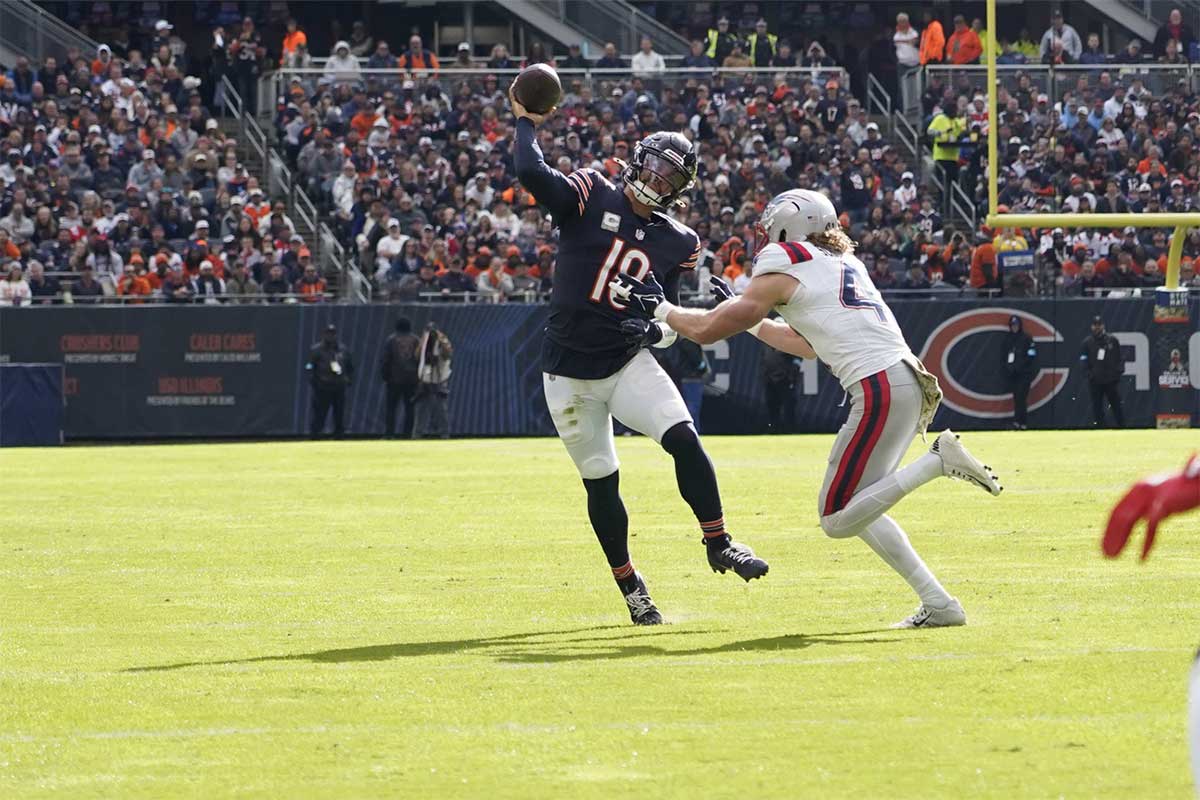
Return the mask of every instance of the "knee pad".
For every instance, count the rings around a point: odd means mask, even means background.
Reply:
[[[849,538],[856,535],[861,531],[855,530],[850,530],[840,524],[842,516],[840,512],[834,512],[836,513],[820,516],[820,526],[827,536],[834,539]]]
[[[619,461],[607,455],[594,455],[582,459],[577,466],[581,478],[586,481],[595,480],[605,478],[615,473],[619,467]]]
[[[678,456],[690,450],[700,448],[699,438],[691,423],[681,422],[668,429],[664,434],[660,443],[664,450],[673,456]]]

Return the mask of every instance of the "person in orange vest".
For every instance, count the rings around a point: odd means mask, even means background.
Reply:
[[[286,33],[283,39],[281,65],[286,65],[289,57],[293,54],[298,46],[307,46],[307,39],[306,35],[303,31],[299,30],[297,22],[294,18],[288,18],[286,25]]]
[[[402,70],[416,70],[429,69],[436,70],[440,67],[436,54],[424,48],[422,38],[415,34],[409,39],[409,48],[398,60],[398,67]]]
[[[924,29],[921,34],[919,59],[921,65],[941,63],[944,57],[945,39],[944,33],[941,23],[935,19],[931,10],[925,9],[923,15]]]
[[[945,50],[948,62],[957,65],[964,65],[977,63],[982,52],[982,46],[978,34],[968,26],[963,15],[955,15],[954,20],[954,30],[946,44]]]
[[[303,274],[295,284],[294,293],[302,296],[302,301],[310,303],[321,302],[325,299],[326,283],[319,275],[315,265],[307,262],[311,252],[306,248],[301,248],[300,257],[303,268]]]

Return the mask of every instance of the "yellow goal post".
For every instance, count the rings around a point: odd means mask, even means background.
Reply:
[[[1112,214],[1098,213],[1080,214],[1058,213],[1025,214],[1015,213],[997,214],[999,164],[998,153],[997,73],[996,59],[999,54],[996,39],[996,0],[986,0],[987,72],[988,133],[987,137],[988,173],[988,214],[985,222],[993,228],[1074,227],[1108,228],[1141,227],[1173,228],[1165,277],[1165,288],[1178,289],[1183,246],[1189,229],[1200,228],[1200,213],[1142,213]]]

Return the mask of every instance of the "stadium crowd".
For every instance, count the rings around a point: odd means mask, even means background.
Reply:
[[[293,74],[279,106],[278,133],[307,187],[333,214],[383,295],[410,298],[475,292],[496,299],[529,297],[552,283],[555,241],[549,220],[514,180],[509,153],[513,128],[503,97],[512,70],[540,60],[560,68],[628,68],[629,76],[563,74],[565,96],[540,135],[547,161],[566,173],[588,166],[615,178],[638,139],[661,128],[682,130],[699,143],[701,156],[697,187],[673,215],[696,229],[707,246],[700,266],[742,284],[749,278],[753,222],[771,195],[794,186],[828,190],[880,289],[921,297],[941,291],[1071,295],[1160,285],[1166,258],[1166,233],[1160,230],[994,231],[946,223],[939,184],[917,178],[918,165],[869,118],[860,101],[846,91],[819,41],[809,42],[801,59],[759,19],[752,33],[734,35],[723,17],[683,62],[693,75],[665,77],[650,40],[626,63],[611,45],[591,64],[576,51],[555,60],[540,48],[519,62],[498,45],[486,65],[459,58],[453,66],[438,64],[416,35],[399,56],[381,41],[367,60],[359,60],[340,42],[323,74]],[[1194,157],[1200,101],[1184,81],[1151,93],[1148,79],[1107,65],[1126,58],[1115,55],[1094,60],[1095,70],[1075,74],[1054,108],[1029,74],[1016,73],[999,97],[1005,154],[1002,201],[1012,211],[1192,210],[1200,179]],[[949,82],[933,71],[922,99],[933,156],[979,200],[978,215],[986,214],[984,147],[987,115],[981,75],[962,74]],[[898,63],[915,46],[918,64],[983,59],[977,31],[960,18],[939,52],[901,15],[910,33],[894,39]],[[1035,269],[1016,271],[1006,280],[996,265],[996,252],[1029,250],[1036,254]],[[1200,255],[1200,233],[1185,245],[1184,281],[1200,287],[1190,261]],[[1041,43],[1052,53],[1061,48],[1065,23],[1057,14]],[[1002,59],[1016,61],[1026,42],[1005,40]],[[780,72],[739,73],[717,67],[763,66]],[[818,67],[811,74],[784,70],[796,64]],[[1166,39],[1164,58],[1183,51]]]
[[[1036,46],[1023,30],[1017,40],[1000,39],[999,62],[1017,67],[1003,72],[997,95],[1000,153],[999,201],[1001,209],[1019,213],[1122,213],[1191,212],[1200,207],[1200,103],[1181,53],[1194,51],[1194,37],[1177,23],[1178,11],[1159,33],[1152,53],[1143,54],[1137,39],[1116,55],[1100,52],[1098,33],[1087,33],[1086,45],[1058,11]],[[1107,294],[1163,284],[1169,239],[1164,229],[1126,227],[1112,230],[1082,228],[992,232],[983,228],[972,257],[975,262],[994,262],[997,252],[1031,250],[1037,255],[1034,272],[1016,272],[1003,288],[1008,294]],[[986,160],[987,112],[986,83],[982,72],[930,70],[920,102],[934,160],[974,198],[980,217],[987,212]],[[1182,283],[1200,288],[1193,264],[1200,255],[1200,234],[1193,231],[1184,244]],[[1034,67],[1026,71],[1020,65],[1038,63],[1069,68],[1053,73]],[[936,63],[936,55],[921,45],[923,64]],[[929,258],[945,261],[958,252],[949,248]],[[989,283],[999,287],[1003,277],[992,270]],[[983,276],[971,275],[973,285]]]
[[[245,300],[320,302],[326,298],[326,285],[281,201],[273,201],[237,158],[237,142],[225,134],[212,110],[221,93],[208,83],[220,77],[228,60],[230,75],[256,70],[263,53],[252,18],[245,18],[227,33],[221,25],[214,29],[212,52],[194,58],[167,20],[155,20],[134,33],[139,44],[124,43],[120,57],[105,43],[92,54],[71,50],[61,63],[51,56],[36,65],[21,57],[0,76],[0,295],[1,303],[202,302]]]
[[[213,18],[210,52],[192,54],[167,20],[143,20],[118,47],[32,65],[20,60],[6,71],[0,91],[0,302],[155,298],[169,302],[218,302],[239,299],[322,301],[328,288],[281,200],[267,197],[214,116],[226,75],[250,103],[258,74],[277,65],[289,70],[275,114],[275,133],[301,185],[329,215],[382,298],[533,300],[553,284],[556,238],[550,220],[514,179],[511,158],[512,120],[504,94],[516,69],[542,60],[561,69],[565,93],[558,111],[539,133],[547,161],[567,173],[588,166],[616,178],[638,140],[655,129],[681,129],[700,145],[698,180],[690,197],[671,213],[697,230],[706,249],[684,289],[703,291],[702,273],[722,274],[737,286],[750,280],[754,222],[771,195],[791,187],[827,190],[880,290],[920,297],[999,290],[1012,295],[1097,293],[1157,285],[1165,262],[1165,230],[994,231],[949,223],[942,187],[898,141],[888,138],[845,84],[835,47],[810,34],[797,42],[770,31],[765,20],[718,18],[695,34],[685,74],[667,73],[650,39],[626,59],[611,44],[592,62],[574,47],[558,58],[537,42],[519,59],[498,43],[484,62],[467,42],[441,60],[416,33],[394,50],[360,24],[315,68],[304,31],[291,20],[281,41],[265,41],[253,19]],[[1192,210],[1200,187],[1200,101],[1188,83],[1143,74],[1130,64],[1139,46],[1108,55],[1057,15],[1037,44],[1027,33],[1001,42],[1000,63],[1085,63],[1068,84],[1045,85],[1044,73],[1009,71],[999,98],[1003,161],[1001,201],[1010,211],[1119,211]],[[984,149],[987,119],[981,73],[929,71],[921,101],[925,140],[937,164],[986,212]],[[919,28],[904,15],[878,33],[899,71],[945,62],[961,66],[986,59],[977,19],[940,22],[928,12]],[[1191,34],[1169,22],[1149,56],[1176,65],[1194,50]],[[1004,278],[996,267],[997,251],[1035,252],[1035,268]],[[1200,287],[1191,260],[1200,256],[1200,232],[1185,243],[1184,281]],[[581,75],[587,67],[625,71]]]

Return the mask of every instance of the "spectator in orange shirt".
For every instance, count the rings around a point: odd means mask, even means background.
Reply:
[[[257,230],[261,218],[270,214],[271,210],[270,203],[266,202],[261,188],[255,187],[248,191],[249,202],[246,203],[243,213],[251,219]]]
[[[439,62],[436,55],[423,47],[423,42],[419,35],[414,34],[409,41],[409,48],[398,60],[398,67],[402,70],[421,70],[430,69],[436,71],[439,67]]]
[[[360,143],[364,145],[368,144],[366,140],[371,133],[376,119],[375,109],[368,104],[364,102],[360,109],[352,118],[350,122],[350,127],[360,135]]]
[[[100,76],[106,75],[109,70],[109,66],[112,62],[112,52],[110,47],[105,44],[101,44],[97,49],[97,53],[96,57],[91,63],[91,71],[93,75]]]
[[[742,274],[742,264],[745,259],[745,247],[740,237],[731,236],[718,250],[715,255],[724,265],[724,270],[721,274],[727,281],[731,282]]]
[[[464,271],[473,281],[477,279],[480,274],[488,269],[491,262],[492,256],[491,248],[485,245],[478,248],[476,255],[470,262],[468,262]]]
[[[968,26],[963,15],[956,15],[954,19],[954,30],[945,46],[948,61],[953,64],[958,65],[972,64],[977,63],[982,52],[982,46],[978,34]]]
[[[1142,175],[1147,175],[1151,173],[1161,174],[1165,177],[1167,173],[1165,166],[1161,162],[1161,151],[1155,146],[1148,157],[1139,161],[1137,168],[1137,172]]]
[[[995,253],[993,242],[989,240],[978,245],[975,250],[971,263],[969,283],[972,288],[979,289],[1000,289],[1000,281],[997,273]]]
[[[286,25],[286,33],[283,39],[281,65],[286,64],[288,57],[292,55],[298,46],[307,46],[307,39],[306,35],[303,31],[299,30],[297,22],[294,18],[288,18]]]
[[[1072,278],[1079,274],[1083,263],[1087,260],[1087,250],[1086,246],[1082,244],[1077,244],[1072,252],[1072,257],[1063,263],[1062,268],[1063,277]],[[1107,270],[1107,262],[1105,262],[1105,269]]]
[[[302,301],[310,303],[323,302],[327,283],[318,275],[316,266],[310,263],[306,263],[302,276],[295,284],[294,293],[301,296]],[[309,251],[305,247],[301,252],[302,263],[304,263]]]
[[[944,60],[945,36],[941,23],[934,18],[932,10],[926,9],[923,13],[924,30],[921,32],[919,58],[921,66],[940,63]]]
[[[16,259],[20,258],[20,250],[12,240],[10,231],[5,227],[0,227],[0,259]]]
[[[124,273],[117,284],[117,294],[121,296],[144,297],[151,295],[153,290],[150,283],[145,277],[138,275],[136,266],[132,261],[125,266]],[[141,303],[141,300],[131,300],[132,303]]]

